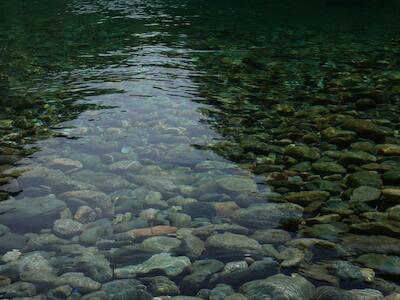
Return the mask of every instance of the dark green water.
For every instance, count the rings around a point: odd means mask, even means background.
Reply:
[[[269,1],[220,1],[58,0],[48,1],[2,0],[0,7],[0,299],[145,299],[208,300],[309,299],[398,299],[400,292],[400,2],[371,0]]]

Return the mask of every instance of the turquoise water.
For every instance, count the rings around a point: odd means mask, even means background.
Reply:
[[[381,299],[399,294],[400,256],[400,38],[400,3],[396,1],[259,1],[75,1],[70,0],[42,1],[2,0],[0,7],[0,299],[154,299],[301,299]]]

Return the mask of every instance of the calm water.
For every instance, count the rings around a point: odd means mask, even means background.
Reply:
[[[387,296],[400,297],[400,6],[398,1],[346,1],[338,0],[304,1],[214,1],[66,0],[40,1],[2,0],[0,7],[0,299],[180,299],[240,300],[277,299],[383,299]]]

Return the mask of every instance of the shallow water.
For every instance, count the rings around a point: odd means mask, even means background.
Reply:
[[[290,1],[130,1],[33,1],[3,0],[0,4],[0,236],[0,298],[71,299],[148,299],[178,295],[197,297],[184,299],[377,299],[399,293],[400,257],[400,39],[400,4],[396,1],[307,1],[301,4]]]

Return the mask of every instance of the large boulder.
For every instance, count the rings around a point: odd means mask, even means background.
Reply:
[[[58,218],[60,212],[67,206],[64,202],[58,199],[53,195],[49,195],[45,197],[29,198],[16,199],[12,198],[12,199],[0,202],[0,223],[4,224],[13,229],[21,230],[22,231],[42,228],[47,225],[50,226],[53,224],[54,220]]]

